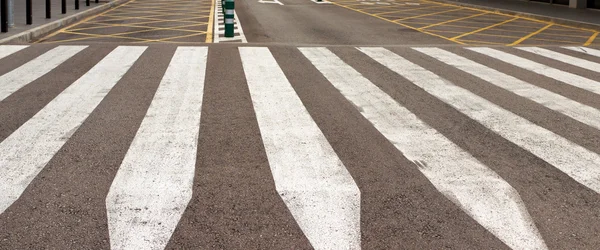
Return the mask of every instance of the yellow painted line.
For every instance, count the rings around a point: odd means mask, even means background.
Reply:
[[[431,13],[424,14],[420,15],[403,18],[395,20],[393,21],[395,22],[412,19],[416,19],[418,18],[425,17],[433,15],[437,15],[438,14],[452,12],[462,10],[462,8],[456,8],[458,9],[454,9],[442,11]]]
[[[201,34],[189,34],[187,35],[177,36],[173,37],[163,38],[150,41],[148,42],[171,42],[168,40],[183,38],[195,36],[199,35],[203,35]],[[144,41],[139,41],[137,42],[133,42],[136,43],[144,43]]]
[[[167,22],[169,20],[165,19],[153,18],[140,17],[136,17],[138,18],[133,18],[131,19],[136,19],[151,20]],[[195,21],[176,21],[178,22],[187,23],[185,22],[191,23],[195,23]],[[205,16],[203,17],[194,17],[194,19],[197,18],[205,18],[209,16]],[[105,21],[100,20],[97,22],[101,23]],[[176,20],[180,20],[182,19],[178,19]]]
[[[207,27],[206,37],[205,42],[208,43],[212,43],[213,41],[213,27],[214,11],[215,1],[219,1],[217,0],[211,0],[211,9],[209,17],[209,21]]]
[[[471,40],[460,39],[460,41],[466,42],[472,44],[483,44],[500,45],[506,45],[502,43],[489,42],[485,41]]]
[[[203,18],[199,18],[195,17],[193,18],[188,18],[178,19],[166,21],[161,19],[159,20],[149,21],[130,23],[119,24],[109,23],[105,23],[102,19],[102,21],[93,22],[88,24],[95,24],[103,26],[122,27],[132,25],[130,26],[137,25],[151,24],[158,23],[184,23],[197,24],[195,23],[207,24],[206,22],[192,21],[189,20],[198,19],[205,19]],[[97,28],[98,27],[85,27],[87,28],[76,29],[72,29],[72,31],[79,30],[85,30]],[[152,27],[150,26],[143,26],[146,27]]]
[[[449,23],[455,22],[480,16],[488,14],[489,13],[481,13],[477,14],[465,17],[455,19],[446,21],[444,22],[433,24],[431,24],[431,25],[419,28],[419,30],[423,30],[428,28],[437,26],[442,25]]]
[[[139,17],[134,17],[128,16],[124,17],[120,16],[104,14],[106,15],[97,16],[99,17],[106,17],[111,19],[103,19],[98,21],[107,22],[118,21],[129,20],[139,18],[151,18],[164,16],[166,15],[151,15]],[[118,18],[113,18],[116,17]]]
[[[121,11],[121,13],[117,12],[115,12],[119,15],[123,15],[140,14],[159,14],[169,16],[197,16],[183,13],[168,13],[153,11],[143,11],[127,12]],[[200,17],[204,15],[199,15],[196,17]]]
[[[377,15],[387,14],[398,13],[410,11],[421,10],[444,7],[445,6],[429,6],[425,7],[413,8],[407,9],[403,9],[391,11],[389,11],[378,13],[373,13]]]
[[[549,28],[554,24],[551,23],[542,28],[525,36],[509,45],[510,46],[514,46],[519,44],[535,35],[540,33],[545,30]]]
[[[487,30],[513,21],[519,18],[517,17],[514,18],[500,23],[499,23],[492,25],[476,30],[451,38],[450,39],[452,40],[459,39],[459,38],[473,34]]]
[[[127,5],[131,3],[136,1],[137,0],[133,0],[129,2],[116,7],[105,11],[96,15],[86,18],[79,22],[77,22],[73,24],[61,29],[46,36],[40,39],[33,43],[36,44],[42,42],[67,30],[80,24],[81,23],[86,22],[95,18],[110,11],[114,10]]]
[[[584,46],[588,46],[592,44],[592,43],[600,33],[600,32],[597,32],[595,33],[588,39],[584,45]]]
[[[342,7],[359,12],[385,21],[397,24],[404,27],[416,30],[418,30],[418,29],[414,27],[400,23],[392,22],[394,21],[381,17],[377,16],[373,14],[368,13],[363,11],[341,5],[334,2],[331,3],[333,4]],[[448,38],[432,33],[425,31],[419,30],[421,32],[425,34],[427,34],[440,38],[450,41]],[[465,43],[458,41],[451,41],[460,44],[465,45]]]

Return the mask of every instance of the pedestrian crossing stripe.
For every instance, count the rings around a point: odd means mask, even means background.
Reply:
[[[210,47],[179,47],[174,53],[148,111],[123,161],[106,198],[107,218],[111,248],[165,248],[191,198],[196,159],[205,77],[211,51]],[[239,55],[277,192],[313,247],[317,249],[360,249],[361,243],[361,190],[314,119],[311,115],[270,49],[265,47],[239,47]],[[371,124],[417,167],[436,189],[487,230],[511,248],[546,249],[548,245],[527,208],[527,200],[500,175],[420,118],[344,61],[341,55],[325,47],[306,47],[297,49]],[[0,143],[0,216],[17,200],[32,181],[111,90],[147,50],[146,46],[119,46]],[[524,118],[454,83],[397,53],[378,47],[360,47],[357,51],[468,117],[506,140],[550,164],[590,190],[600,194],[600,156],[595,152]],[[580,102],[517,78],[490,65],[483,65],[446,49],[434,48],[411,48],[414,52],[433,59],[508,91],[518,98],[525,98],[600,131],[600,111],[592,105]],[[85,53],[87,46],[58,46],[0,77],[0,102],[33,81],[44,76],[79,53]],[[598,94],[600,81],[554,68],[496,49],[478,47],[466,49],[532,72]],[[530,47],[520,49],[540,58],[547,58],[595,72],[597,63],[548,49]],[[28,47],[0,46],[0,60],[9,60]],[[568,47],[564,51],[599,57],[599,50]]]

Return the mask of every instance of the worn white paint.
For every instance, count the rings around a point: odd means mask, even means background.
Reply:
[[[195,169],[205,74],[208,49],[204,47],[178,47],[158,88],[150,106],[111,185],[106,201],[111,249],[163,249],[167,244],[192,196],[193,181]]]
[[[483,80],[521,96],[536,102],[550,109],[557,111],[585,124],[600,129],[600,110],[594,108],[577,102],[555,93],[528,83],[511,76],[503,73],[447,51],[437,48],[414,48],[414,49],[454,67],[473,75]]]
[[[600,72],[600,63],[597,63],[579,58],[542,48],[536,47],[516,47],[518,49],[532,53],[568,64],[572,65],[592,71]]]
[[[600,156],[558,135],[488,101],[470,92],[399,56],[384,49],[372,48],[363,48],[362,51],[380,63],[406,78],[427,92],[437,97],[444,102],[508,140],[535,155],[541,159],[551,164],[578,182],[599,193],[600,193]]]
[[[388,140],[410,160],[414,162],[422,173],[426,176],[437,189],[483,226],[510,246],[517,246],[521,249],[544,249],[545,245],[518,193],[510,185],[494,172],[440,133],[426,124],[404,107],[331,52],[325,48],[300,48],[301,51],[341,93],[359,109],[363,116],[369,120]]]
[[[1,59],[12,54],[17,52],[28,47],[29,46],[23,45],[0,45],[0,59]]]
[[[34,116],[0,143],[0,194],[0,213],[4,212],[22,193],[25,189],[83,122],[134,63],[147,47],[122,46],[117,48],[108,55],[89,71],[61,93]]]
[[[488,56],[522,68],[547,77],[557,80],[576,87],[600,94],[600,82],[596,81],[574,74],[556,69],[530,60],[523,58],[501,51],[494,49],[483,47],[473,47],[468,49]]]
[[[0,76],[0,102],[4,99],[21,88],[44,75],[87,47],[88,46],[58,46],[21,66],[4,75]]]
[[[567,46],[569,47],[563,47],[563,48],[578,52],[584,53],[585,54],[592,55],[598,57],[600,57],[600,50],[586,47],[573,47]]]
[[[315,249],[360,249],[360,192],[353,179],[306,109],[277,63],[267,48],[241,47],[239,49],[244,69],[263,141],[277,190],[286,205],[302,230]]]

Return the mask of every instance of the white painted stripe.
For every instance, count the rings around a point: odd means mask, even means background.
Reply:
[[[506,110],[466,90],[403,58],[384,49],[368,48],[362,48],[363,52],[387,67],[411,81],[415,84],[458,110],[508,140],[558,168],[578,182],[599,193],[600,193],[600,159],[599,155],[563,138],[556,134]]]
[[[1,101],[10,95],[31,82],[46,74],[56,67],[87,47],[88,46],[59,46],[32,60],[16,69],[4,75],[0,76],[0,101]]]
[[[286,205],[302,230],[315,249],[360,249],[360,191],[352,178],[304,106],[275,60],[267,48],[240,47],[239,49],[249,88],[263,141],[277,190]]]
[[[416,50],[477,77],[492,84],[534,101],[550,109],[557,111],[585,124],[600,129],[600,111],[592,107],[577,102],[555,93],[520,80],[516,78],[485,66],[447,51],[437,48],[413,48]]]
[[[536,73],[562,82],[580,88],[590,91],[594,93],[600,94],[600,83],[584,77],[560,70],[526,59],[504,52],[494,49],[482,47],[473,47],[468,49],[491,57]]]
[[[355,70],[325,48],[301,48],[300,50],[343,95],[356,106],[360,108],[360,112],[406,157],[417,165],[419,169],[437,189],[483,226],[503,241],[523,249],[544,248],[544,243],[518,193],[503,179],[468,153],[449,140],[440,133],[426,124]]]
[[[590,48],[586,47],[563,47],[563,48],[583,53],[590,55],[597,56],[595,57],[600,57],[600,50]]]
[[[179,47],[173,57],[148,110],[112,184],[106,200],[111,249],[164,249],[177,225],[191,198],[196,160],[201,108],[208,50],[207,47]]]
[[[0,143],[0,194],[0,213],[4,212],[22,193],[29,184],[77,129],[133,64],[147,47],[118,47],[89,71],[60,94],[34,116],[8,137]]]
[[[0,59],[1,59],[12,54],[17,52],[28,47],[29,46],[23,45],[0,45]]]
[[[572,65],[592,71],[600,72],[600,64],[590,61],[571,56],[553,51],[547,49],[535,47],[516,47],[518,49],[539,55],[548,58]]]

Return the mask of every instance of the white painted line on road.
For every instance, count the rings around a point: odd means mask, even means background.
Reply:
[[[12,54],[17,52],[28,47],[29,46],[23,45],[0,45],[0,59],[1,59]]]
[[[586,69],[591,71],[600,72],[600,64],[586,60],[571,56],[560,53],[546,49],[542,48],[534,47],[516,47],[518,49],[539,55],[548,58],[579,67]]]
[[[600,95],[600,83],[584,77],[560,70],[520,57],[501,51],[494,49],[483,47],[473,47],[468,49],[513,65],[536,73],[562,82]]]
[[[361,244],[360,223],[360,191],[349,173],[306,109],[277,63],[267,48],[240,47],[239,50],[263,141],[277,190],[279,194],[304,233],[315,249],[360,249]]]
[[[557,111],[585,124],[600,129],[600,110],[594,108],[577,102],[555,93],[528,83],[516,78],[452,53],[438,48],[412,48],[418,51],[479,78],[518,95],[534,101],[550,109]]]
[[[563,48],[578,52],[579,52],[591,55],[598,57],[600,57],[600,50],[590,48],[586,47],[563,47]]]
[[[0,76],[0,101],[1,101],[24,86],[41,77],[87,47],[88,46],[59,46],[17,68],[12,71]]]
[[[403,58],[384,49],[364,48],[363,52],[390,69],[406,78],[427,92],[437,97],[444,102],[508,140],[554,166],[578,182],[599,193],[600,191],[600,156],[558,135],[488,101],[466,90]],[[512,248],[523,248],[511,243]]]
[[[284,5],[284,4],[277,0],[273,0],[267,1],[263,0],[259,0],[258,3],[268,3],[275,4]]]
[[[301,51],[342,94],[356,106],[360,108],[360,112],[406,157],[417,165],[419,169],[437,189],[484,227],[510,246],[517,246],[521,249],[544,249],[545,245],[517,191],[493,171],[437,131],[426,124],[408,110],[331,52],[325,48],[300,48]]]
[[[331,2],[324,0],[320,1],[316,0],[311,0],[311,2],[318,4],[332,4]]]
[[[0,213],[4,212],[22,193],[30,183],[52,158],[84,121],[145,50],[147,47],[133,46],[119,46],[84,75],[67,88],[34,116],[4,140],[0,144],[0,195]]]
[[[204,47],[179,47],[173,57],[142,123],[114,179],[106,200],[111,249],[164,249],[191,199],[196,161],[202,99],[208,49]]]

